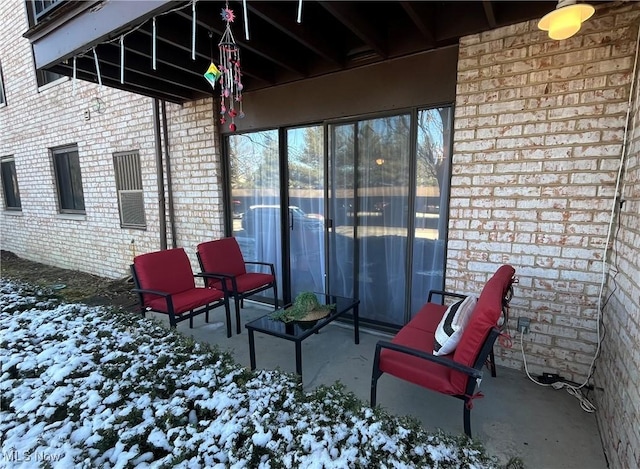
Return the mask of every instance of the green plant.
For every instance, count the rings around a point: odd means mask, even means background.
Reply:
[[[270,318],[274,320],[279,320],[286,323],[289,322],[301,320],[310,313],[316,311],[322,311],[326,312],[335,308],[335,304],[327,305],[321,305],[318,300],[316,294],[309,292],[301,292],[296,298],[293,305],[291,307],[278,310],[271,314]]]

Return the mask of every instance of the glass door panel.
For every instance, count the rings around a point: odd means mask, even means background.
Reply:
[[[229,136],[228,143],[230,170],[231,196],[233,217],[233,236],[237,239],[246,261],[259,261],[273,263],[275,267],[278,285],[283,285],[280,186],[278,131],[272,130]],[[256,295],[268,299],[270,291]],[[282,288],[278,292],[282,296]]]
[[[302,291],[325,292],[325,231],[324,227],[325,213],[325,173],[324,130],[322,126],[287,129],[287,152],[289,204],[288,210],[289,262],[291,273],[291,299],[295,298]]]
[[[444,283],[446,241],[447,237],[450,161],[449,146],[451,127],[451,108],[439,108],[419,111],[418,118],[416,168],[416,202],[415,207],[411,307],[411,314],[414,315],[420,308],[426,299],[427,292],[432,289],[443,289]]]
[[[405,315],[408,223],[410,140],[410,114],[362,121],[358,125],[357,200],[356,236],[358,244],[358,290],[364,318],[393,325],[403,325]]]
[[[331,294],[347,297],[357,297],[355,290],[355,221],[356,216],[355,199],[355,124],[329,126],[329,144],[330,148],[329,169],[330,174],[329,183],[329,201],[331,224],[329,228],[329,286]]]
[[[359,298],[361,302],[360,315],[362,319],[395,325],[404,325],[406,305],[406,287],[410,157],[410,114],[367,120],[356,123],[329,126],[330,137],[330,188],[329,197],[333,227],[329,232],[331,293]]]

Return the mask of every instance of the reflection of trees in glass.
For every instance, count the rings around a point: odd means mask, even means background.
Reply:
[[[400,115],[361,121],[357,124],[336,125],[331,138],[335,164],[332,176],[344,188],[353,188],[355,183],[354,168],[355,129],[358,129],[358,166],[360,170],[360,182],[372,187],[391,186],[404,187],[408,185],[406,164],[410,150],[410,114]],[[270,130],[230,136],[228,140],[232,188],[253,188],[278,187],[278,131]],[[447,167],[444,141],[448,139],[451,108],[437,108],[418,111],[416,152],[417,166],[417,187],[437,186],[443,179],[443,172]],[[323,188],[324,133],[322,126],[312,126],[287,130],[290,188]]]
[[[417,186],[427,186],[438,185],[442,180],[442,173],[446,167],[444,150],[445,124],[448,130],[450,108],[439,108],[437,109],[422,110],[418,112],[418,130],[417,153],[417,176],[418,174]]]
[[[312,126],[303,128],[289,129],[287,133],[287,150],[290,187],[295,188],[322,189],[324,186],[324,136],[323,127],[319,126]]]
[[[264,131],[245,134],[229,136],[229,151],[232,189],[278,187],[278,131]]]
[[[439,214],[437,226],[438,232],[438,239],[446,239],[446,230],[447,218],[442,211],[447,208],[448,188],[448,175],[450,151],[449,149],[451,116],[451,108],[438,108],[436,109],[422,110],[418,112],[417,166],[416,185],[418,190],[422,187],[438,187],[438,199],[426,199],[428,205],[417,209],[427,211],[438,207]]]
[[[333,152],[334,156],[332,178],[335,187],[343,189],[353,189],[355,185],[354,168],[354,134],[355,126],[352,124],[336,125],[332,134],[332,138]]]
[[[389,186],[408,187],[408,178],[407,165],[410,148],[410,114],[401,115],[364,121],[359,125],[359,147],[361,175],[364,183],[371,187]]]

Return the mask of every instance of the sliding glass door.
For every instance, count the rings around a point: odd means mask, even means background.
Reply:
[[[331,228],[329,232],[329,276],[331,293],[358,297],[361,302],[361,317],[372,322],[392,326],[402,326],[425,303],[429,289],[443,289],[444,281],[450,165],[449,159],[451,108],[437,108],[398,115],[329,125],[329,199]]]
[[[389,116],[234,135],[228,138],[233,226],[233,231],[247,259],[275,263],[282,299],[291,300],[302,291],[324,292],[361,299],[360,315],[363,320],[394,327],[403,325],[425,303],[429,289],[441,289],[444,285],[449,192],[451,107],[413,111]]]

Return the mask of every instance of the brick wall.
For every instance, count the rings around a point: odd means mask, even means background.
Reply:
[[[173,176],[173,184],[174,208],[177,215],[176,219],[177,245],[185,247],[192,258],[192,264],[197,267],[195,252],[197,244],[224,236],[223,217],[222,181],[219,143],[213,120],[214,113],[212,99],[207,99],[187,103],[183,106],[174,105],[168,106],[168,117],[169,139],[171,150],[171,169]]]
[[[3,26],[0,30],[0,47],[7,106],[0,108],[0,156],[14,156],[22,207],[21,213],[0,211],[2,248],[29,259],[115,278],[127,276],[132,254],[160,249],[158,190],[156,172],[156,151],[152,99],[79,80],[74,85],[71,79],[38,89],[30,44],[22,35],[28,29],[24,1],[0,2]],[[186,248],[196,266],[194,244],[222,233],[216,147],[210,102],[193,102],[184,106],[168,105],[168,126],[176,211],[180,216],[176,224],[178,245]],[[112,156],[114,152],[139,150],[141,160],[147,230],[123,229],[120,225]],[[58,214],[54,174],[49,148],[67,144],[78,144],[86,212],[85,217]],[[96,97],[102,101],[101,112],[96,111]],[[90,112],[90,120],[85,119],[85,111]]]
[[[619,213],[620,229],[614,229],[612,247],[603,266],[604,252],[622,152],[640,12],[640,4],[620,3],[599,5],[595,15],[577,36],[565,41],[552,41],[537,29],[534,21],[464,38],[460,46],[456,105],[447,287],[455,291],[474,291],[501,263],[512,263],[520,280],[512,302],[510,327],[515,346],[497,350],[501,364],[515,368],[524,368],[515,318],[531,318],[531,333],[522,337],[530,373],[555,372],[567,379],[584,383],[598,347],[598,320],[603,317],[606,332],[594,385],[605,390],[588,395],[598,405],[606,452],[613,467],[635,467],[640,459],[640,397],[638,393],[640,354],[638,348],[640,312],[639,297],[640,196],[638,152],[639,138],[636,134],[623,177],[623,196],[627,201]],[[618,275],[605,277],[604,295],[600,296],[603,269]],[[597,312],[611,294],[602,316]]]
[[[599,408],[597,415],[607,455],[612,467],[637,467],[640,460],[640,394],[638,386],[640,382],[640,167],[640,102],[638,98],[640,83],[636,74],[634,85],[633,106],[623,168],[623,177],[619,192],[623,201],[621,209],[617,213],[608,260],[611,266],[604,303],[603,324],[606,332],[596,370],[596,382],[604,389],[596,394]]]

